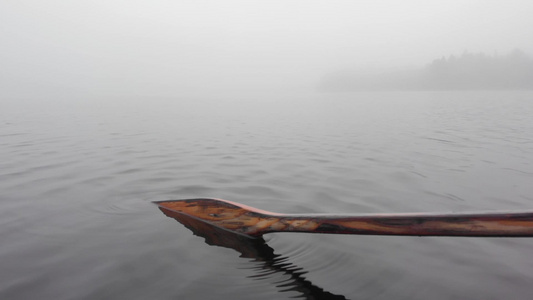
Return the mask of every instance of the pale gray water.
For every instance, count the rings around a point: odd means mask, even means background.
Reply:
[[[290,213],[325,212],[433,212],[501,210],[533,210],[533,92],[393,92],[389,93],[248,95],[234,98],[121,99],[2,100],[0,114],[0,299],[285,299],[306,294],[294,284],[306,281],[308,286],[351,299],[529,299],[533,293],[533,239],[344,236],[297,234],[271,234],[265,238],[278,257],[272,263],[276,265],[289,264],[285,269],[268,267],[261,261],[241,257],[234,250],[210,246],[179,223],[163,215],[150,201],[202,197],[224,198],[267,210]],[[307,297],[321,296],[313,288]]]

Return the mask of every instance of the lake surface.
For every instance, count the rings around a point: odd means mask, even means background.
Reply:
[[[211,246],[180,223],[164,215],[151,201],[205,197],[223,198],[270,211],[289,213],[358,213],[508,211],[533,210],[533,92],[378,92],[370,93],[252,95],[214,98],[136,99],[2,100],[0,114],[0,299],[287,299],[297,297],[318,299],[530,299],[533,294],[533,239],[357,236],[280,233],[266,235],[261,255],[247,256],[229,248]]]

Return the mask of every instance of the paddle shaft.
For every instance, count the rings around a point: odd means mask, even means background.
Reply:
[[[339,234],[382,235],[427,236],[468,236],[473,237],[477,236],[496,237],[533,237],[533,213],[494,213],[492,214],[405,214],[389,215],[343,216],[309,215],[285,215],[265,216],[253,226],[258,232],[266,233],[271,232],[305,232]],[[246,230],[250,235],[254,235],[254,230]]]

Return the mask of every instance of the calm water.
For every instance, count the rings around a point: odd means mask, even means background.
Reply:
[[[222,198],[277,212],[311,213],[450,212],[497,210],[533,210],[533,92],[408,92],[404,93],[377,93],[246,96],[235,98],[132,99],[124,100],[2,100],[0,114],[0,299],[288,299],[293,297],[355,299],[530,299],[533,294],[533,239],[341,236],[287,233],[265,235],[266,244],[253,246],[261,254],[245,256],[232,249],[208,245],[186,227],[162,214],[150,201],[203,197]]]

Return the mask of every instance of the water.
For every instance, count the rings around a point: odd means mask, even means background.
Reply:
[[[211,246],[184,226],[161,213],[150,201],[203,197],[218,197],[277,212],[310,213],[452,212],[496,210],[533,210],[533,92],[393,92],[387,93],[250,95],[231,97],[158,99],[146,98],[133,99],[3,100],[0,112],[0,299],[288,299],[293,297],[355,299],[528,299],[533,292],[533,239],[347,236],[282,233],[265,236],[266,244],[251,247],[260,253],[252,257],[228,248]]]

